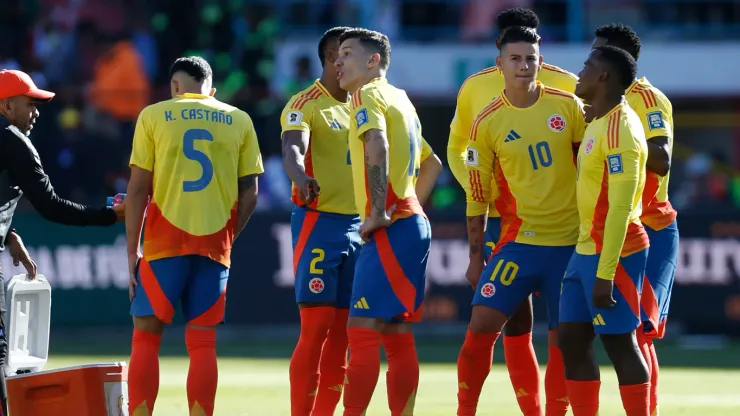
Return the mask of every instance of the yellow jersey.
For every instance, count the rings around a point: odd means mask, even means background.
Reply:
[[[371,207],[366,175],[364,140],[362,136],[372,128],[385,132],[388,140],[388,180],[386,210],[393,207],[392,220],[408,217],[415,214],[424,214],[415,193],[415,184],[419,173],[423,143],[421,127],[416,111],[405,91],[390,85],[384,77],[374,79],[352,94],[349,145],[353,175],[355,200],[362,220],[371,214]]]
[[[245,112],[206,95],[185,94],[146,107],[140,114],[135,128],[130,165],[153,172],[153,194],[147,213],[144,230],[143,255],[148,260],[187,255],[202,255],[230,267],[231,248],[235,237],[238,197],[238,178],[263,173],[263,167],[257,139],[251,119]]]
[[[281,117],[282,132],[291,131],[302,131],[310,134],[309,141],[304,160],[306,174],[316,179],[321,187],[321,194],[307,207],[318,211],[349,215],[358,215],[353,194],[348,191],[352,189],[352,176],[348,146],[349,111],[349,103],[337,101],[317,79],[312,86],[293,96],[283,110]],[[293,183],[291,200],[298,206],[304,205],[298,194],[298,189]]]
[[[468,192],[468,176],[465,166],[466,149],[468,142],[468,137],[472,124],[476,117],[491,101],[502,93],[505,87],[504,77],[500,69],[494,66],[483,70],[468,77],[459,90],[455,115],[450,126],[450,135],[447,150],[448,163],[453,174],[464,189]],[[550,87],[573,93],[578,79],[575,75],[558,67],[544,63],[539,71],[537,80]],[[489,211],[489,217],[495,217],[499,216],[493,204]],[[496,193],[496,184],[492,183],[492,192]]]
[[[673,127],[674,129],[672,106],[667,97],[658,89],[650,84],[645,77],[634,81],[625,94],[625,98],[632,109],[637,113],[643,126],[646,140],[650,140],[656,137],[668,137],[669,153],[673,148]],[[677,218],[677,212],[669,201],[668,195],[669,173],[662,177],[653,172],[647,171],[645,188],[642,199],[643,208],[641,222],[655,230],[660,230],[671,224]]]
[[[642,125],[639,118],[626,102],[622,102],[602,117],[592,121],[588,126],[578,153],[577,192],[578,211],[580,216],[580,229],[576,252],[586,255],[600,254],[596,276],[600,278],[613,279],[620,258],[642,250],[649,246],[647,235],[640,221],[641,208],[641,197],[644,189],[647,158],[647,146]]]
[[[539,97],[535,104],[527,108],[519,108],[511,105],[504,92],[487,105],[473,123],[467,148],[466,163],[469,178],[467,216],[485,215],[491,201],[491,183],[497,183],[499,191],[494,203],[502,219],[500,244],[511,241],[534,245],[551,246],[574,245],[577,241],[579,220],[576,202],[576,169],[572,150],[582,139],[586,127],[582,102],[570,93],[544,86],[538,82]]]

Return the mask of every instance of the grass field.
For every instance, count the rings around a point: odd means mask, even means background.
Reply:
[[[261,341],[252,343],[225,343],[220,345],[219,374],[220,381],[215,414],[219,416],[289,416],[288,363],[287,357],[292,347],[290,342],[272,342]],[[740,373],[737,346],[716,351],[686,350],[670,346],[663,349],[666,364],[661,373],[661,414],[669,416],[678,415],[734,416],[740,414]],[[456,369],[453,360],[457,352],[456,342],[442,342],[420,348],[420,358],[426,362],[421,369],[421,381],[416,402],[416,416],[454,416],[456,406]],[[186,415],[185,383],[188,365],[182,344],[163,345],[164,356],[161,360],[160,390],[154,414],[158,416],[175,416]],[[504,365],[496,364],[487,380],[481,399],[479,415],[520,415]],[[126,344],[116,347],[88,345],[66,345],[53,351],[47,369],[97,362],[126,361],[128,352]],[[611,367],[602,366],[601,416],[623,415],[615,376]],[[387,415],[384,375],[382,373],[368,415]],[[498,358],[504,356],[497,347]]]

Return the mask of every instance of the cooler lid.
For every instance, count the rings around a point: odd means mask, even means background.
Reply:
[[[15,276],[6,283],[6,306],[7,310],[6,333],[6,339],[8,343],[8,358],[4,370],[7,375],[14,375],[19,370],[27,370],[33,372],[42,371],[48,360],[51,301],[51,287],[44,275],[37,275],[34,280],[29,280],[25,274]]]

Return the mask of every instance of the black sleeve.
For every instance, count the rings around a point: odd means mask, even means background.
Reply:
[[[117,216],[113,210],[108,208],[93,208],[72,202],[59,197],[55,192],[48,177],[44,171],[38,154],[28,138],[19,136],[6,130],[3,142],[3,153],[4,165],[14,183],[19,186],[21,190],[41,216],[50,221],[66,225],[85,226],[89,225],[108,226],[117,222]]]

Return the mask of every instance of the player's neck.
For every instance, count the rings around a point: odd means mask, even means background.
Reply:
[[[521,108],[528,108],[536,103],[540,94],[539,88],[536,84],[532,84],[525,88],[505,88],[504,93],[505,97],[514,107]]]
[[[342,90],[339,86],[338,80],[336,78],[336,73],[333,74],[333,77],[331,74],[323,73],[319,80],[320,82],[334,99],[340,102],[347,102],[347,91]]]
[[[617,92],[613,93],[606,93],[605,95],[594,100],[590,103],[593,110],[594,117],[595,119],[600,118],[604,116],[615,107],[622,103],[624,97],[622,92]]]

